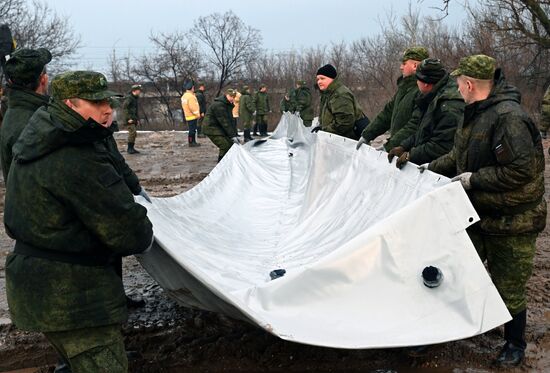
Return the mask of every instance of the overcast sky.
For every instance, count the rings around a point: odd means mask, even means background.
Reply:
[[[106,65],[107,57],[115,47],[120,54],[130,52],[134,55],[152,51],[148,38],[151,32],[171,32],[177,30],[187,30],[191,28],[195,19],[216,12],[222,13],[230,9],[247,24],[260,30],[263,38],[263,47],[268,50],[283,51],[344,41],[350,42],[365,36],[374,35],[380,30],[379,19],[385,17],[390,12],[401,15],[407,12],[408,4],[407,0],[237,0],[230,1],[210,0],[95,0],[84,1],[67,0],[48,0],[49,5],[60,14],[68,17],[70,23],[81,37],[82,47],[79,54],[77,67],[103,70]],[[412,6],[421,10],[423,15],[442,15],[432,7],[442,5],[443,0],[411,0]],[[450,25],[459,25],[465,13],[460,4],[464,1],[451,1],[450,15],[444,21]]]

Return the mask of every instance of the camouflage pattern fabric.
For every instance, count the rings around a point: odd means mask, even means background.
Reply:
[[[453,146],[454,137],[457,127],[462,124],[465,104],[457,88],[456,82],[447,75],[436,84],[431,92],[419,95],[415,101],[416,107],[412,121],[418,122],[416,133],[405,140],[400,144],[404,149],[409,152],[409,160],[417,164],[427,163],[449,152]]]
[[[141,190],[141,186],[139,180],[137,176],[129,166],[126,162],[125,159],[119,151],[116,141],[112,135],[106,138],[103,142],[110,156],[117,171],[123,178],[125,183],[131,191],[133,195],[138,195]],[[109,129],[111,133],[118,132],[118,124],[114,121]]]
[[[215,99],[208,109],[205,118],[203,129],[204,134],[219,148],[219,159],[221,159],[233,144],[231,138],[238,136],[232,115],[233,104],[228,101],[225,95]]]
[[[304,85],[302,85],[294,91],[294,111],[298,111],[303,121],[305,126],[310,126],[314,116],[312,104],[312,99],[311,90]],[[300,81],[303,83],[305,81]]]
[[[418,121],[410,121],[415,107],[415,100],[420,93],[417,86],[415,75],[411,75],[406,77],[400,77],[397,82],[397,92],[389,102],[385,105],[383,109],[365,129],[361,135],[368,142],[383,134],[388,131],[390,132],[390,137],[384,146],[387,151],[395,147],[400,146],[401,142],[417,132]]]
[[[468,191],[468,195],[481,220],[474,228],[485,234],[508,235],[535,233],[542,231],[545,227],[547,210],[544,198],[544,172],[545,164],[541,136],[534,123],[520,105],[520,92],[514,87],[507,84],[501,71],[496,69],[494,81],[495,85],[488,98],[466,106],[463,124],[457,129],[452,150],[447,154],[429,163],[429,169],[450,177],[466,172],[473,172],[470,181],[473,188]]]
[[[132,194],[117,171],[117,166],[103,141],[113,134],[109,129],[84,119],[64,104],[54,100],[49,106],[40,108],[31,118],[13,148],[14,159],[7,185],[4,221],[7,233],[16,240],[15,252],[9,255],[6,261],[6,289],[9,307],[13,322],[22,330],[49,332],[123,323],[126,319],[126,301],[121,279],[117,275],[113,265],[118,257],[140,253],[150,245],[152,238],[152,226],[146,215],[146,209],[135,202]],[[18,249],[22,245],[33,248],[33,254],[23,254]]]
[[[12,161],[12,148],[31,117],[38,108],[47,104],[49,97],[41,95],[29,90],[13,87],[8,90],[7,97],[9,97],[8,104],[8,108],[4,117],[2,125],[0,129],[0,159],[5,183],[7,180],[9,171]]]
[[[136,142],[137,132],[137,128],[136,124],[127,124],[128,138],[128,143],[133,144]]]
[[[221,160],[234,144],[227,136],[208,134],[207,133],[207,137],[219,148],[218,161]]]
[[[544,95],[541,108],[541,130],[546,131],[550,128],[550,87],[548,87]]]
[[[5,63],[5,73],[12,85],[25,85],[35,83],[39,78],[44,69],[45,65],[51,61],[52,57],[51,53],[46,49],[42,48],[36,49],[19,49],[12,53],[9,60]]]
[[[365,117],[352,92],[336,78],[321,95],[321,109],[319,119],[323,131],[329,132],[353,139],[356,137],[353,128],[356,120]]]
[[[534,253],[535,255],[536,245],[535,245],[537,234],[514,235],[500,236],[486,235],[474,232],[469,232],[469,235],[482,261],[486,261],[491,278],[510,313],[513,316],[525,310],[527,306],[526,293],[526,284],[532,274]]]
[[[53,332],[45,333],[45,336],[58,352],[69,364],[72,371],[82,373],[126,373],[128,370],[128,363],[120,324],[99,327],[79,329],[60,332]]]
[[[429,58],[429,54],[426,48],[419,46],[415,46],[409,48],[405,50],[403,54],[402,61],[405,62],[408,60],[422,61],[423,60]]]
[[[250,95],[248,90],[243,90],[240,101],[239,114],[240,119],[244,130],[248,130],[251,129],[253,118],[253,114],[256,109],[255,106],[254,98]]]
[[[72,98],[79,98],[94,101],[98,101],[108,99],[112,97],[121,97],[121,95],[108,89],[108,85],[107,80],[103,74],[91,71],[70,71],[57,76],[55,77],[51,83],[51,92],[53,97],[60,100]]]
[[[493,79],[496,68],[495,59],[491,57],[484,55],[473,55],[465,57],[460,60],[458,68],[451,73],[451,76],[457,76],[464,75],[473,78],[483,80],[489,80]]]
[[[283,97],[280,102],[280,111],[281,113],[286,112],[292,112],[292,106],[291,101],[286,99],[286,97]]]
[[[256,111],[258,115],[264,115],[270,112],[270,106],[268,94],[265,92],[257,92],[255,98]]]

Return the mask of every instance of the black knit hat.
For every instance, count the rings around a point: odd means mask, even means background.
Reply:
[[[421,81],[425,83],[434,84],[440,81],[446,74],[446,72],[443,65],[439,59],[428,58],[423,60],[418,67],[416,71],[416,78]]]
[[[318,69],[316,75],[321,75],[334,79],[337,77],[337,72],[335,68],[335,67],[330,64],[327,64]]]

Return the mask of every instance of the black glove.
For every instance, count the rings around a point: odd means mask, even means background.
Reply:
[[[406,150],[402,147],[401,146],[393,148],[392,148],[388,154],[388,161],[391,163],[394,157],[400,157],[405,151]]]
[[[314,127],[311,131],[311,133],[316,133],[321,130],[321,126],[316,126],[318,127]]]

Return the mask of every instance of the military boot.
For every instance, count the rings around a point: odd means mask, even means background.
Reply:
[[[526,345],[525,337],[526,319],[526,309],[518,314],[514,315],[512,320],[506,323],[504,327],[504,337],[506,342],[495,361],[493,365],[505,368],[519,365],[524,360]]]
[[[245,129],[244,132],[244,139],[245,143],[252,140],[254,139],[251,137],[250,129]]]
[[[258,126],[260,126],[256,123],[255,125],[254,123],[253,132],[253,136],[258,136],[257,130],[258,132]]]
[[[127,152],[129,154],[136,154],[141,153],[134,148],[134,143],[128,143],[128,147]]]
[[[266,123],[262,123],[261,125],[260,132],[260,136],[268,136],[268,127]]]

